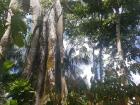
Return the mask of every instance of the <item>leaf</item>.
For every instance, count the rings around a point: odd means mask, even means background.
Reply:
[[[22,19],[22,15],[19,13],[17,14],[15,14],[12,18],[11,28],[12,36],[14,41],[14,45],[15,44],[20,47],[23,47],[24,43],[23,39],[24,41],[24,37],[23,34],[26,34],[27,28],[25,23]]]
[[[14,44],[15,44],[19,47],[23,47],[24,45],[24,39],[23,41],[24,37],[20,34],[18,35],[14,35],[13,38]]]
[[[11,99],[13,100],[8,100],[6,104],[7,105],[18,105],[17,100],[15,100]]]
[[[2,70],[3,69],[5,71],[7,71],[13,67],[14,65],[14,63],[12,61],[8,60],[6,60],[3,64]]]

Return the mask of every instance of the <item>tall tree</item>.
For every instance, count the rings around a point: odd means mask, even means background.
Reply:
[[[33,33],[31,45],[28,52],[27,57],[27,64],[25,68],[23,73],[25,77],[26,77],[29,79],[36,77],[38,80],[36,85],[34,84],[35,87],[37,84],[36,93],[36,98],[35,105],[41,105],[45,103],[47,99],[44,100],[48,93],[47,92],[48,87],[47,87],[50,81],[48,81],[49,79],[49,71],[51,71],[55,70],[55,80],[56,94],[58,99],[58,103],[61,104],[62,96],[66,93],[62,93],[63,88],[65,88],[66,84],[64,85],[61,84],[66,82],[61,82],[64,78],[62,80],[62,74],[63,54],[63,17],[62,8],[59,0],[53,1],[51,1],[51,6],[46,2],[45,7],[43,8],[41,3],[39,0],[35,2],[33,1],[31,1],[32,10],[33,20]],[[38,65],[39,63],[40,65],[40,66]]]

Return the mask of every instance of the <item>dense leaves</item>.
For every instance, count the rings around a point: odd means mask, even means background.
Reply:
[[[5,25],[6,21],[6,17],[8,10],[9,0],[4,0],[0,1],[0,39],[4,33],[6,26]]]
[[[32,99],[34,95],[34,92],[32,88],[31,87],[31,86],[28,81],[21,79],[17,80],[15,80],[15,81],[9,84],[9,93],[8,97],[12,97],[12,101],[16,102],[17,104],[18,105],[23,105],[21,104],[27,105],[32,103],[33,99]]]
[[[24,45],[24,40],[23,42],[24,38],[23,35],[26,34],[27,30],[27,28],[25,22],[23,21],[23,17],[21,13],[20,12],[16,12],[16,13],[13,17],[12,15],[11,24],[11,31],[14,43],[15,44],[20,47],[23,47]]]
[[[2,70],[4,71],[8,71],[10,69],[14,66],[14,63],[12,61],[8,60],[6,60],[3,64]]]
[[[0,68],[0,91],[0,102],[3,101],[1,105],[35,105],[35,98],[41,97],[44,103],[38,103],[44,105],[45,102],[48,105],[57,105],[60,100],[59,104],[68,105],[125,105],[129,103],[132,105],[140,105],[140,85],[135,84],[132,79],[132,74],[140,75],[140,65],[139,60],[140,50],[140,46],[138,37],[140,33],[140,0],[74,0],[62,1],[64,12],[64,42],[69,45],[63,51],[60,57],[57,56],[55,42],[55,34],[60,32],[52,32],[58,23],[53,23],[56,25],[49,24],[48,17],[52,15],[52,19],[56,14],[56,7],[54,10],[55,2],[52,0],[41,0],[42,13],[34,13],[33,9],[37,7],[38,4],[33,4],[36,6],[31,7],[31,11],[28,11],[27,15],[41,15],[42,17],[38,19],[44,19],[43,25],[36,23],[36,20],[30,19],[30,22],[25,23],[27,16],[25,16],[27,11],[17,10],[21,8],[12,9],[11,26],[11,39],[13,43],[8,50],[6,56],[2,57],[3,61]],[[0,0],[0,39],[7,28],[5,25],[8,11],[9,0]],[[59,96],[55,90],[55,78],[59,73],[65,78],[67,83],[63,90],[67,94],[63,96],[62,92],[62,97]],[[86,83],[87,77],[82,76],[81,68],[87,70],[87,68],[82,68],[83,65],[92,65],[91,70],[93,76],[90,81],[90,83]],[[57,59],[57,60],[65,63],[59,68],[60,72],[53,73],[53,67],[56,66],[54,56],[60,58],[64,56],[64,59]],[[117,49],[117,33],[120,33],[119,41],[120,41],[123,53],[123,59],[119,60]],[[32,65],[32,70],[30,70],[31,77],[27,78],[22,74],[24,67]],[[28,34],[33,35],[27,47],[24,42],[24,39]],[[26,64],[26,54],[31,54],[28,58],[29,65]],[[37,24],[35,30],[31,31],[32,27],[31,24]],[[61,80],[59,86],[63,89],[63,85]],[[117,32],[117,24],[119,27],[119,32]],[[125,72],[120,72],[123,68]],[[51,36],[48,35],[50,30]],[[33,52],[37,50],[37,54]],[[58,68],[54,67],[57,71]],[[51,14],[50,11],[54,11]],[[43,27],[47,24],[47,27]],[[32,52],[29,52],[30,48]],[[44,54],[50,54],[51,56]],[[29,63],[33,62],[33,64]]]

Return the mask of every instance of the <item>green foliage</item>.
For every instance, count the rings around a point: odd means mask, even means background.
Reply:
[[[14,36],[13,35],[14,43],[15,44],[20,47],[23,47],[24,45],[24,40],[22,39],[24,39],[23,35],[19,35],[21,34]]]
[[[68,105],[88,105],[87,102],[88,102],[86,96],[75,92],[73,91],[69,93],[67,99],[68,97],[67,101]]]
[[[131,31],[136,29],[136,28],[139,23],[139,17],[140,9],[138,8],[140,4],[139,0],[134,0],[133,2],[130,0],[103,0],[105,1],[99,0],[84,0],[85,4],[86,5],[84,5],[79,2],[73,3],[72,8],[74,7],[74,13],[77,17],[78,24],[77,30],[81,30],[78,32],[83,32],[87,35],[98,36],[99,37],[103,35],[105,36],[103,37],[109,37],[108,41],[114,40],[112,38],[116,37],[115,36],[115,29],[116,13],[113,11],[117,11],[119,9],[123,11],[121,13],[120,11],[121,23],[121,34],[127,33],[127,34]],[[72,30],[75,30],[75,26],[74,29]]]
[[[17,100],[18,105],[28,105],[32,103],[33,101],[34,92],[32,88],[31,87],[30,83],[26,80],[21,79],[17,79],[19,80],[16,80],[13,82],[9,84],[9,90],[8,88],[9,93],[9,97],[12,97],[12,99]]]
[[[1,69],[4,71],[8,71],[9,70],[15,65],[14,62],[10,61],[11,60],[6,60],[3,64]]]
[[[1,28],[0,33],[0,38],[1,38],[5,30],[5,24],[4,20],[0,20],[0,30]]]
[[[44,9],[46,9],[47,6],[47,8],[50,7],[53,3],[53,1],[51,0],[41,0],[41,4]]]
[[[82,5],[80,1],[70,0],[71,6],[72,11],[65,15],[66,34],[73,35],[88,35],[92,39],[98,41],[103,44],[103,47],[107,47],[104,45],[108,45],[117,37],[115,36],[116,14],[117,10],[121,8],[122,12],[120,13],[121,33],[122,43],[124,47],[122,48],[130,48],[131,45],[126,45],[127,42],[126,39],[132,39],[129,35],[130,33],[134,35],[133,32],[134,31],[137,33],[138,30],[136,28],[139,23],[140,12],[140,8],[139,0],[82,0],[86,3]],[[106,73],[105,76],[104,82],[96,81],[92,82],[91,89],[88,90],[86,84],[81,80],[78,85],[79,87],[75,89],[70,89],[73,91],[69,91],[67,99],[67,105],[87,105],[89,100],[96,104],[97,103],[103,102],[103,105],[119,105],[122,100],[129,98],[134,104],[135,102],[134,97],[140,97],[140,86],[136,86],[135,84],[130,82],[126,85],[121,81],[126,77],[119,77],[114,73],[110,73],[111,75]],[[0,68],[1,71],[0,78],[1,81],[5,87],[7,92],[9,93],[6,105],[33,105],[34,101],[35,93],[29,81],[23,79],[19,79],[19,75],[15,75],[9,73],[9,70],[15,65],[11,60],[6,60]],[[12,16],[11,27],[11,32],[14,44],[20,47],[24,46],[23,36],[26,32],[27,28],[25,22],[21,19],[23,19],[23,14],[17,10],[13,10],[14,15]],[[2,18],[0,21],[0,37],[2,36],[6,28],[5,23],[6,18],[5,13],[8,2],[0,2],[0,17]],[[45,8],[52,5],[52,0],[41,0],[41,4],[43,8]],[[80,50],[80,54],[85,62],[89,63],[87,60],[89,55],[86,54],[82,55],[82,52],[86,52],[87,49],[84,48]],[[133,64],[130,68],[133,73],[140,72],[139,69],[140,68],[138,64]],[[54,97],[47,103],[52,105],[56,101]],[[68,58],[68,68],[72,64],[74,60],[70,63]],[[85,93],[89,90],[90,97]],[[52,96],[55,97],[55,93],[51,92]],[[124,53],[127,54],[128,50],[125,50]],[[97,45],[96,48],[100,46]],[[129,74],[126,75],[129,77]],[[37,80],[33,80],[33,82],[35,81]],[[104,42],[101,41],[104,40]],[[3,0],[6,1],[8,0]]]
[[[29,81],[24,80],[20,79],[22,80],[16,80],[12,83],[10,85],[10,91],[16,93],[14,92],[20,91],[18,92],[22,91],[26,91],[30,90],[30,86],[28,82]]]
[[[26,34],[27,30],[27,28],[25,22],[21,19],[23,19],[23,17],[21,13],[17,11],[15,15],[13,17],[12,15],[11,24],[11,30],[12,36],[14,43],[15,44],[20,47],[22,47],[24,44],[23,37],[24,39],[23,34]]]
[[[8,100],[5,105],[18,105],[17,100]]]
[[[81,5],[80,1],[79,3],[78,1],[77,4],[76,2],[74,6],[73,4],[73,11],[74,13],[82,18],[82,17],[86,17],[88,11],[88,7],[85,5]]]
[[[6,17],[5,13],[7,12],[8,8],[8,7],[10,0],[1,0],[0,3],[0,18],[1,16],[0,23],[0,39],[4,33],[6,26],[5,25],[6,21]]]

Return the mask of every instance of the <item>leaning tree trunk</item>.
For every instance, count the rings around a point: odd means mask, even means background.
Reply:
[[[49,85],[51,84],[49,72],[53,72],[55,65],[55,57],[54,55],[55,51],[56,39],[56,35],[55,18],[55,13],[54,8],[50,8],[45,10],[45,14],[43,18],[41,19],[43,19],[42,30],[43,28],[42,33],[40,37],[40,53],[39,57],[40,61],[39,71],[38,82],[37,90],[36,99],[35,105],[43,105],[47,103],[48,99],[48,97],[51,99],[49,96],[52,87]]]
[[[0,63],[1,65],[3,61],[7,52],[9,46],[11,42],[11,19],[13,15],[13,13],[11,9],[11,8],[15,7],[18,5],[13,5],[13,3],[17,4],[19,3],[15,3],[18,1],[14,0],[11,0],[10,4],[9,5],[8,13],[6,21],[6,25],[7,27],[4,34],[1,39],[0,42]]]

